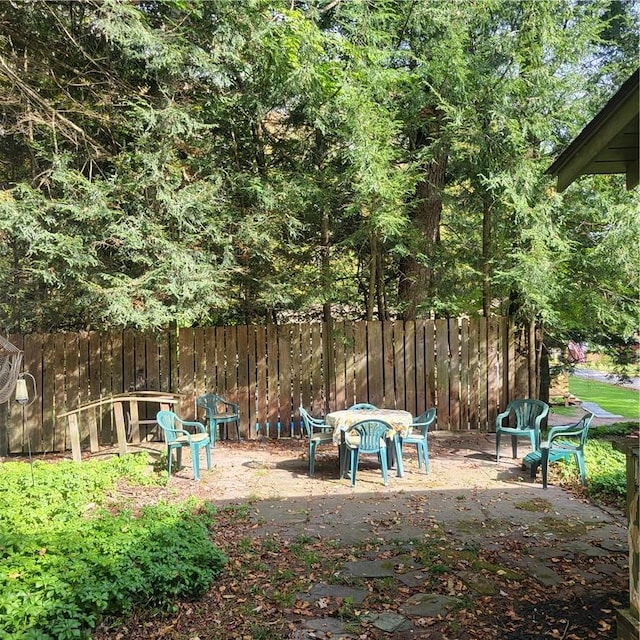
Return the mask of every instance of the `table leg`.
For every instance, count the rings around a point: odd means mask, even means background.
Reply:
[[[393,439],[393,447],[395,454],[396,461],[397,467],[397,477],[403,477],[404,470],[403,469],[402,451],[400,435],[396,435]]]
[[[388,469],[393,469],[395,465],[396,453],[393,440],[389,438],[386,438],[386,451],[387,463]]]
[[[397,466],[397,477],[403,477],[403,471],[402,450],[400,442],[400,436],[397,435],[391,439],[387,439],[387,460],[388,468],[392,469]]]
[[[339,445],[339,468],[340,466],[339,475],[340,479],[350,476],[350,469],[351,451],[346,445],[343,432],[341,442]]]

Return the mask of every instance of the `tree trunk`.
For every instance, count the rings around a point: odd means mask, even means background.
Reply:
[[[549,401],[549,393],[551,381],[548,351],[544,344],[541,336],[540,335],[538,348],[539,360],[539,367],[540,369],[538,378],[539,380],[539,392],[537,397],[541,400],[548,403]]]
[[[330,247],[329,245],[330,241],[329,214],[326,209],[322,212],[321,225],[321,273],[323,293],[323,317],[325,322],[330,322],[332,315],[331,297],[330,294],[332,283],[330,259],[329,251]]]
[[[378,310],[378,320],[388,320],[388,314],[386,300],[386,292],[384,280],[383,259],[381,246],[376,253],[376,271],[377,277],[376,281]]]
[[[442,209],[442,191],[444,187],[448,157],[448,148],[438,148],[432,161],[425,170],[424,178],[418,185],[416,191],[417,204],[414,213],[413,224],[420,236],[414,250],[432,259],[436,247],[440,241],[440,225]],[[404,320],[411,320],[416,318],[419,307],[434,296],[436,285],[436,273],[434,267],[417,260],[411,255],[402,259],[400,266],[399,299],[405,306],[403,316]]]
[[[375,300],[377,276],[376,277],[377,267],[377,261],[376,256],[378,251],[377,244],[377,239],[375,233],[371,231],[370,236],[370,248],[369,271],[368,291],[366,303],[366,320],[373,320],[373,309]]]
[[[489,317],[490,313],[492,295],[490,277],[490,262],[492,254],[492,222],[491,207],[487,200],[483,199],[482,245],[482,308],[484,317]]]
[[[332,282],[331,276],[329,247],[330,239],[329,214],[326,208],[323,212],[321,222],[321,235],[322,249],[321,264],[323,295],[323,317],[325,324],[325,330],[323,336],[323,342],[324,360],[326,365],[325,386],[325,413],[329,411],[333,397],[332,391],[335,387],[333,347],[333,323],[331,297],[330,294]]]

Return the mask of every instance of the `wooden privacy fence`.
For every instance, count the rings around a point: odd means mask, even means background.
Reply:
[[[67,420],[58,416],[109,396],[145,390],[181,394],[176,411],[189,420],[196,416],[195,399],[202,393],[214,391],[239,404],[243,437],[289,435],[299,428],[298,406],[302,405],[317,416],[364,400],[381,407],[406,409],[416,416],[433,405],[437,408],[437,429],[492,431],[497,412],[512,398],[536,396],[537,368],[534,330],[517,326],[505,318],[375,321],[194,328],[148,333],[130,331],[66,333],[43,335],[10,336],[10,340],[24,350],[24,368],[38,380],[37,400],[25,409],[13,401],[0,407],[0,455],[27,452],[61,452],[70,448]],[[102,445],[111,445],[118,441],[110,403],[97,403],[91,419],[96,421],[92,437]],[[78,426],[83,447],[89,445],[89,428],[80,414]],[[141,436],[155,438],[155,431]]]

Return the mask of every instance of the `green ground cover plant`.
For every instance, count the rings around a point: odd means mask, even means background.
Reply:
[[[143,507],[135,512],[125,504],[117,506],[109,503],[109,492],[125,481],[135,485],[165,482],[162,476],[147,474],[146,455],[133,455],[104,461],[91,461],[78,465],[72,462],[6,462],[0,465],[0,638],[34,640],[88,638],[98,622],[104,617],[125,615],[138,605],[153,608],[168,609],[176,597],[196,597],[208,589],[225,564],[225,557],[210,539],[209,528],[215,515],[214,509],[207,505],[196,507],[194,502],[178,505],[161,504]]]

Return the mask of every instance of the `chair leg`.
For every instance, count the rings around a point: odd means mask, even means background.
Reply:
[[[351,486],[355,486],[356,482],[357,469],[358,465],[359,453],[358,449],[352,449],[350,452],[350,458],[351,468],[350,472],[351,478]]]
[[[530,464],[530,479],[535,480],[537,474],[537,470],[541,463],[541,457],[534,458],[532,458]]]
[[[194,476],[194,480],[198,481],[200,480],[199,469],[199,455],[200,451],[198,446],[193,445],[192,447],[191,445],[192,463]]]
[[[423,463],[425,468],[425,473],[429,474],[429,464],[428,455],[425,444],[422,442],[416,444],[419,464],[419,467],[421,470]]]
[[[176,453],[176,461],[178,470],[182,470],[182,448],[181,446],[177,448]]]
[[[215,419],[210,419],[210,434],[211,446],[214,447],[216,446],[216,442],[217,430],[218,427],[217,422]]]
[[[419,471],[422,467],[422,453],[421,448],[419,443],[416,443],[416,450],[418,462],[418,465]]]
[[[501,434],[499,428],[496,432],[496,462],[499,462],[500,456],[500,446]]]
[[[339,468],[339,479],[350,477],[351,461],[350,451],[343,442],[338,446]]]
[[[517,459],[517,454],[518,440],[517,436],[511,436],[512,449],[513,459]]]
[[[315,456],[316,442],[309,442],[309,464],[308,473],[309,477],[313,477],[315,472]]]
[[[425,436],[425,440],[423,444],[424,459],[425,465],[425,471],[428,475],[430,472],[430,466],[429,455],[428,442]]]
[[[172,449],[170,446],[167,448],[168,468],[168,473],[169,477],[171,477],[172,467]]]
[[[236,419],[235,423],[237,435],[237,440],[240,441],[241,441],[240,430],[239,425],[239,421],[237,420]],[[293,430],[292,431],[293,433]]]
[[[207,466],[208,470],[211,470],[211,448],[210,444],[206,444],[206,452]]]
[[[395,436],[393,440],[393,445],[395,453],[397,472],[397,477],[403,477],[404,473],[403,465],[401,440],[399,436]]]
[[[543,489],[547,489],[548,466],[549,458],[549,446],[543,447],[541,445],[541,461],[542,469]]]
[[[350,450],[346,447],[345,438],[345,434],[342,430],[340,443],[338,446],[339,468],[339,479],[347,477],[347,473],[349,469],[350,454]]]
[[[576,461],[578,465],[581,479],[581,483],[584,487],[586,484],[586,469],[584,457],[581,451],[575,452]]]
[[[382,473],[384,485],[387,486],[388,484],[388,470],[387,459],[386,455],[381,455],[380,457]]]
[[[390,442],[387,438],[387,446],[386,451],[387,463],[389,470],[395,466],[397,457],[395,451],[395,447],[389,447]]]

